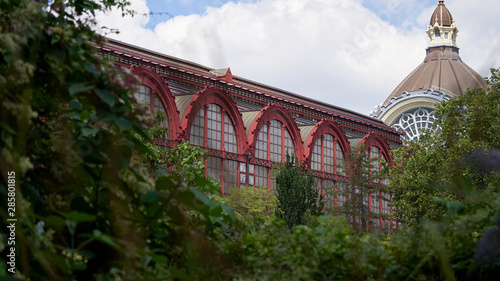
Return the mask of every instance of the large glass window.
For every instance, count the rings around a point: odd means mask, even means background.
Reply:
[[[334,187],[336,183],[335,181],[331,179],[333,174],[343,175],[343,163],[344,155],[341,147],[338,141],[330,134],[324,134],[316,140],[311,153],[311,170],[321,172],[320,174],[315,174],[321,177],[317,178],[324,184],[319,184],[319,186],[323,186],[324,190],[326,206],[333,206],[338,200],[339,196],[334,196]],[[345,198],[342,198],[343,202]]]
[[[232,153],[238,153],[236,131],[233,123],[228,113],[224,111],[222,107],[216,104],[208,104],[198,110],[191,125],[190,134],[190,140],[191,144],[214,150],[220,150]],[[211,156],[207,158],[207,175],[221,181],[222,188],[225,194],[231,188],[239,187],[240,177],[239,173],[240,169],[240,162],[225,158],[226,154],[223,153],[221,157]],[[247,181],[244,175],[242,178],[243,182]]]
[[[318,138],[313,147],[311,158],[311,168],[312,170],[324,172],[330,174],[338,173],[343,171],[343,160],[344,158],[342,149],[338,141],[337,142],[332,134],[326,134]]]
[[[134,92],[134,96],[141,104],[141,102],[145,102],[152,112],[156,112],[159,111],[165,113],[165,117],[166,117],[166,111],[164,106],[156,92],[153,96],[152,89],[142,84],[138,86]],[[166,118],[165,118],[161,121],[160,126],[161,126],[165,128],[168,128],[168,122]]]
[[[432,125],[435,120],[434,111],[433,109],[425,108],[417,108],[419,109],[409,111],[401,115],[392,126],[397,129],[403,130],[406,134],[402,139],[409,140],[419,140],[421,134],[426,130],[435,130],[439,128]]]
[[[289,154],[294,153],[295,150],[291,136],[287,128],[280,121],[276,120],[271,120],[271,121],[263,125],[260,130],[256,143],[255,157],[260,159],[269,160],[276,162],[283,162],[285,159],[285,153],[287,150]],[[268,154],[268,150],[269,152],[269,157]]]
[[[380,190],[376,190],[372,195],[371,208],[371,212],[375,214],[372,219],[372,231],[388,231],[390,226],[391,221],[390,218],[386,218],[392,211],[390,207],[391,198],[390,194]],[[375,161],[386,160],[385,156],[381,153],[381,149],[376,146],[370,146],[370,157]],[[375,167],[371,172],[379,172],[382,170],[382,166],[375,162],[374,161]],[[381,179],[380,184],[384,185],[388,185],[388,180],[387,178]]]
[[[276,162],[281,162],[285,161],[286,152],[291,155],[295,155],[295,148],[290,133],[283,123],[277,120],[272,120],[264,124],[261,128],[257,137],[255,148],[255,158],[265,160]],[[274,173],[270,173],[270,169],[271,165],[267,166],[261,166],[255,165],[255,185],[259,185],[275,189]],[[249,178],[249,185],[251,183]]]

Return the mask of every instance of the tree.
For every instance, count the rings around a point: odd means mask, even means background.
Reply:
[[[93,16],[96,12],[118,7],[125,11],[127,1],[56,0],[49,5],[46,1],[14,0],[0,2],[0,129],[1,162],[0,203],[1,228],[6,229],[6,218],[15,218],[16,254],[15,277],[32,280],[133,280],[149,274],[153,280],[167,279],[201,280],[212,274],[225,275],[220,256],[210,239],[216,235],[217,225],[214,221],[224,214],[224,207],[213,203],[201,189],[217,192],[217,188],[204,178],[195,177],[191,182],[200,188],[192,188],[183,181],[183,174],[173,175],[155,169],[154,164],[144,167],[131,160],[134,155],[158,162],[158,156],[153,150],[149,128],[155,123],[149,111],[139,106],[132,95],[138,80],[125,69],[118,70],[110,61],[102,60],[95,48],[103,43],[103,38],[95,35],[92,28]],[[15,172],[14,191],[8,185],[11,172]],[[2,230],[0,234],[0,245],[7,245],[7,237]],[[5,208],[8,197],[15,212]],[[160,278],[157,268],[164,268],[165,276]],[[1,254],[0,262],[3,269],[6,255]],[[0,271],[0,279],[7,278],[4,270]],[[213,258],[206,260],[204,252],[209,252]],[[199,215],[187,216],[186,209]]]
[[[276,177],[276,195],[277,199],[276,216],[284,220],[289,228],[306,223],[306,213],[316,216],[321,214],[323,207],[322,196],[319,191],[314,185],[314,178],[306,173],[303,167],[302,168],[295,157],[295,161],[287,152],[285,164],[278,170]]]
[[[486,90],[480,89],[468,90],[464,96],[454,98],[438,105],[435,112],[436,118],[435,125],[442,129],[425,134],[420,141],[411,142],[405,147],[391,151],[394,158],[394,165],[389,168],[391,179],[390,187],[396,191],[394,200],[398,218],[403,222],[409,225],[415,225],[423,219],[441,220],[447,212],[447,208],[441,204],[442,201],[434,198],[463,202],[468,199],[462,193],[448,187],[453,186],[465,189],[486,190],[497,192],[500,182],[499,173],[492,168],[482,169],[481,161],[485,162],[489,152],[500,148],[500,89],[499,70],[492,69],[492,75],[487,81],[490,87]],[[478,158],[473,155],[485,155]]]
[[[380,191],[386,191],[385,187],[382,183],[384,182],[378,163],[379,159],[375,158],[370,158],[364,145],[360,145],[357,149],[347,155],[344,164],[344,170],[348,181],[344,183],[337,183],[336,187],[336,191],[330,190],[326,192],[332,193],[332,197],[337,199],[337,204],[332,206],[328,212],[334,214],[338,214],[346,217],[358,233],[368,232],[373,230],[372,226],[377,224],[374,219],[379,219],[382,214],[377,210],[370,210],[370,197],[373,201],[380,200]],[[382,200],[387,200],[387,198],[382,198]]]

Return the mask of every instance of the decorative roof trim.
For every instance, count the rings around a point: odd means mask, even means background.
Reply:
[[[405,92],[402,92],[401,96],[397,97],[392,97],[387,105],[378,106],[375,110],[370,113],[370,115],[376,118],[381,119],[391,108],[395,106],[399,103],[406,100],[419,97],[435,99],[439,102],[446,101],[450,99],[445,93],[441,92],[436,92],[432,89],[428,89],[427,91]],[[378,111],[376,115],[375,113]]]

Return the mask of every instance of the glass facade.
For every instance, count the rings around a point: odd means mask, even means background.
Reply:
[[[340,144],[332,134],[324,134],[317,139],[312,149],[311,158],[311,170],[316,171],[315,175],[316,175],[318,183],[317,186],[323,189],[323,193],[325,198],[325,204],[332,206],[334,205],[337,198],[333,195],[335,187],[335,181],[331,179],[338,175],[343,176],[344,154]]]
[[[146,86],[141,84],[136,88],[134,92],[134,96],[139,103],[145,103],[150,108],[151,112],[155,112],[159,111],[165,113],[165,118],[161,121],[160,126],[168,129],[168,121],[166,117],[166,111],[164,106],[156,92],[153,96],[152,89]],[[165,138],[169,138],[166,135]]]
[[[248,173],[255,176],[255,180],[254,185],[268,187],[275,190],[275,173],[271,171],[271,166],[270,162],[284,162],[286,153],[290,155],[295,155],[295,148],[289,130],[284,126],[282,122],[273,119],[262,126],[259,132],[255,146],[255,158],[262,160],[269,161],[267,166],[255,165],[255,174]]]
[[[190,131],[190,143],[214,151],[218,151],[238,154],[238,149],[236,132],[232,121],[228,113],[224,111],[222,107],[216,104],[212,103],[199,109],[193,119]],[[241,182],[246,183],[246,163],[241,163],[233,159],[228,159],[227,154],[221,153],[213,153],[207,159],[206,164],[207,176],[220,181],[223,192],[226,193],[229,189],[238,187]],[[243,168],[243,173],[240,172]]]

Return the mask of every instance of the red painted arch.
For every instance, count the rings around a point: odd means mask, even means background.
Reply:
[[[167,85],[163,80],[157,73],[146,67],[141,66],[132,68],[131,72],[139,77],[140,84],[147,86],[152,89],[152,99],[156,93],[163,104],[167,116],[169,127],[169,134],[171,140],[175,140],[181,131],[180,123],[179,118],[179,112],[175,102],[175,98],[172,94]]]
[[[377,146],[381,151],[385,158],[390,163],[392,163],[392,159],[391,159],[389,151],[390,151],[390,146],[386,139],[381,135],[379,134],[374,132],[370,132],[362,138],[361,143],[362,144],[364,144],[366,149],[368,149],[372,146]]]
[[[262,126],[266,123],[274,119],[282,122],[289,132],[295,147],[297,157],[303,164],[304,160],[303,140],[301,139],[300,130],[297,125],[296,121],[291,115],[287,109],[280,105],[276,104],[270,104],[261,110],[257,115],[251,126],[250,131],[248,142],[253,156],[255,153],[255,144],[257,140],[258,134]]]
[[[237,105],[228,93],[217,87],[209,86],[198,92],[196,94],[190,102],[185,111],[181,126],[184,130],[188,141],[190,137],[191,125],[198,110],[204,106],[212,103],[221,106],[224,111],[227,112],[233,123],[234,129],[236,134],[238,150],[238,154],[242,154],[246,152],[248,148],[248,143],[246,139],[246,129],[243,122],[241,113],[239,111]]]
[[[318,138],[325,134],[330,134],[334,136],[335,140],[339,141],[344,155],[351,152],[350,144],[348,140],[347,135],[338,123],[330,119],[323,119],[315,125],[308,137],[306,141],[305,153],[307,164],[310,165],[311,155],[313,147],[316,142]]]

